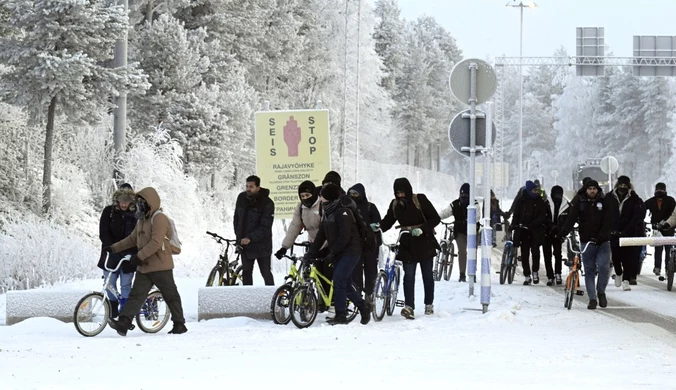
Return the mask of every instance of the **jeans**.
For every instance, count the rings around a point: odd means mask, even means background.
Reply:
[[[134,273],[123,273],[119,270],[112,274],[110,278],[109,284],[117,291],[117,282],[119,277],[120,283],[120,293],[123,299],[128,299],[132,288],[132,284]],[[114,294],[109,291],[107,291],[108,298],[112,301],[117,301],[118,297]],[[107,277],[110,272],[106,270],[103,270],[103,274],[104,278]]]
[[[587,291],[590,300],[597,300],[597,293],[604,294],[610,278],[610,243],[606,241],[599,245],[590,244],[582,255],[582,259],[584,268],[585,280],[585,284]],[[587,243],[582,241],[581,246],[583,249]],[[596,275],[598,271],[598,285],[596,282]]]
[[[364,300],[356,290],[352,282],[352,275],[355,267],[360,260],[360,254],[354,255],[342,255],[335,265],[335,268],[333,276],[334,300],[336,315],[340,314],[346,314],[347,308],[347,301],[348,297],[358,308],[363,308],[364,304]]]
[[[415,309],[415,280],[417,265],[419,263],[411,262],[403,262],[404,276],[404,289],[405,305]],[[429,305],[433,304],[435,283],[433,275],[433,267],[434,257],[420,261],[420,264],[424,289],[424,301],[425,305]]]
[[[664,251],[665,267],[666,269],[666,262],[670,254],[671,248],[672,246],[666,245],[668,246],[659,246],[655,247],[654,254],[654,268],[661,269],[662,263],[662,255]]]

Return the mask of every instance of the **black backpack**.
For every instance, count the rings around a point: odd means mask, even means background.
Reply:
[[[361,244],[362,250],[368,252],[376,249],[378,245],[377,246],[377,241],[376,236],[372,229],[366,222],[358,211],[352,213],[356,221],[357,226]]]

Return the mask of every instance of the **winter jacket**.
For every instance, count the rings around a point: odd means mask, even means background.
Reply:
[[[533,240],[533,245],[537,246],[543,244],[546,229],[545,225],[548,211],[547,205],[544,199],[540,195],[533,198],[527,195],[525,188],[516,205],[512,222],[512,228],[517,229],[518,225],[522,225],[527,228]]]
[[[448,206],[442,210],[439,214],[441,220],[449,218],[452,216],[454,217],[453,230],[454,238],[459,234],[467,235],[467,221],[468,215],[467,206],[462,206],[459,199],[456,199]],[[476,219],[477,221],[477,232],[480,227],[479,221],[481,220],[480,206],[478,201],[475,200],[475,207],[477,211]]]
[[[339,261],[342,256],[349,255],[361,255],[362,251],[356,220],[352,210],[342,205],[341,200],[336,201],[340,204],[331,212],[326,212],[323,214],[322,221],[315,240],[311,246],[308,253],[312,258],[318,255],[322,246],[327,243],[329,251],[334,263]]]
[[[147,187],[138,192],[137,195],[145,199],[148,204],[150,209],[142,218],[138,220],[133,232],[126,238],[112,245],[111,249],[113,253],[118,253],[137,246],[138,250],[137,256],[143,262],[136,270],[143,274],[153,272],[171,270],[174,268],[173,257],[171,253],[171,248],[167,239],[170,234],[170,228],[168,218],[162,213],[158,213],[151,224],[151,217],[156,211],[161,209],[161,203],[160,198],[155,189],[151,187]]]
[[[557,211],[556,202],[552,199],[548,204],[549,207],[547,215],[548,221],[547,219],[546,223],[549,227],[549,231],[552,235],[556,236],[560,232],[562,227],[565,223],[570,211],[570,201],[564,196],[563,196],[560,204]]]
[[[233,220],[234,230],[238,244],[244,237],[249,239],[250,243],[243,247],[247,257],[252,259],[266,257],[270,257],[272,253],[272,227],[274,220],[274,202],[269,198],[270,190],[261,187],[256,197],[248,198],[246,192],[239,193],[236,203],[236,207]]]
[[[319,199],[309,208],[299,202],[294,212],[293,216],[282,243],[282,248],[290,249],[298,236],[304,228],[308,232],[309,240],[312,243],[315,239],[321,224],[320,209],[320,201]]]
[[[404,227],[418,227],[422,229],[423,234],[417,237],[407,234],[401,235],[397,259],[406,262],[417,262],[435,257],[439,245],[434,235],[434,228],[440,223],[441,219],[433,205],[424,194],[416,194],[422,209],[418,209],[414,204],[412,198],[413,192],[409,182],[405,179],[398,179],[405,183],[406,188],[405,206],[397,205],[397,199],[392,200],[386,215],[381,222],[381,229],[384,233],[388,230],[397,222]]]
[[[644,235],[644,226],[645,210],[642,199],[630,188],[625,197],[621,202],[616,190],[613,190],[608,197],[609,206],[611,207],[612,217],[611,235],[618,237],[635,237]]]
[[[502,210],[501,209],[498,199],[491,199],[490,204],[490,216],[491,226],[497,223],[500,223],[501,220],[506,219],[507,213]],[[483,215],[485,215],[485,210],[481,209],[483,210]]]
[[[570,203],[569,213],[558,237],[565,237],[571,232],[576,221],[579,225],[578,229],[581,242],[588,242],[593,239],[597,240],[600,243],[609,241],[612,222],[612,211],[608,200],[600,189],[595,199],[590,199],[584,190],[580,190],[574,197]]]
[[[656,224],[660,222],[668,220],[676,208],[676,200],[670,196],[666,196],[662,198],[653,197],[645,201],[645,206],[647,211],[650,211],[651,215],[651,223]],[[674,236],[674,227],[665,232],[662,232],[663,235]]]
[[[381,222],[381,216],[379,211],[375,204],[369,202],[363,185],[359,183],[349,189],[352,190],[357,191],[360,195],[359,199],[355,200],[357,210],[368,226],[369,224]],[[378,248],[382,243],[382,235],[380,231],[374,233],[375,234]]]
[[[115,243],[125,238],[131,234],[136,226],[137,220],[135,216],[135,209],[132,204],[126,212],[120,209],[116,199],[123,192],[127,192],[132,195],[135,193],[131,190],[117,190],[113,196],[113,204],[108,206],[103,209],[100,219],[99,230],[99,236],[102,244],[102,248],[111,246]],[[131,273],[136,271],[136,267],[125,261],[122,266],[122,273]],[[134,255],[138,251],[136,246],[115,255],[119,258],[129,254]],[[104,269],[104,263],[107,257],[107,253],[103,249],[97,265],[99,269]],[[110,267],[114,267],[112,258],[108,265]]]

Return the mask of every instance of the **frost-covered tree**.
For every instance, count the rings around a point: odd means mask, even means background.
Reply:
[[[396,82],[397,78],[401,77],[401,69],[404,58],[404,43],[406,28],[405,22],[401,17],[401,12],[397,0],[378,0],[375,4],[375,15],[378,21],[373,31],[373,38],[375,41],[375,50],[382,60],[384,74],[381,82],[388,92],[394,94],[396,90]]]
[[[123,91],[132,92],[146,88],[144,75],[132,65],[115,69],[105,68],[99,64],[112,58],[115,41],[123,37],[128,27],[127,18],[122,7],[109,0],[37,0],[3,0],[2,4],[10,13],[11,34],[0,42],[0,61],[9,68],[3,75],[2,99],[21,106],[33,121],[45,124],[44,164],[43,177],[43,210],[48,213],[51,203],[52,155],[55,119],[59,112],[74,123],[90,123],[99,121],[101,110],[113,107],[111,97]]]

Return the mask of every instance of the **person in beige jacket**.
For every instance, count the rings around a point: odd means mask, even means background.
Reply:
[[[296,239],[304,229],[308,232],[309,241],[313,242],[319,229],[321,223],[320,208],[320,203],[316,186],[310,181],[304,181],[299,185],[298,190],[300,201],[295,210],[291,221],[280,249],[275,254],[276,258],[281,260],[286,253],[293,245]]]
[[[124,337],[132,324],[132,318],[139,312],[153,284],[159,289],[172,314],[173,327],[169,334],[179,334],[187,332],[181,300],[173,276],[174,263],[168,239],[170,232],[169,220],[163,213],[159,213],[151,220],[155,212],[161,209],[160,198],[155,189],[147,186],[136,194],[136,216],[138,220],[135,228],[128,237],[104,249],[111,253],[121,252],[133,247],[138,247],[138,253],[131,258],[131,263],[137,267],[134,281],[128,301],[121,312],[118,320],[108,318],[108,324]]]

